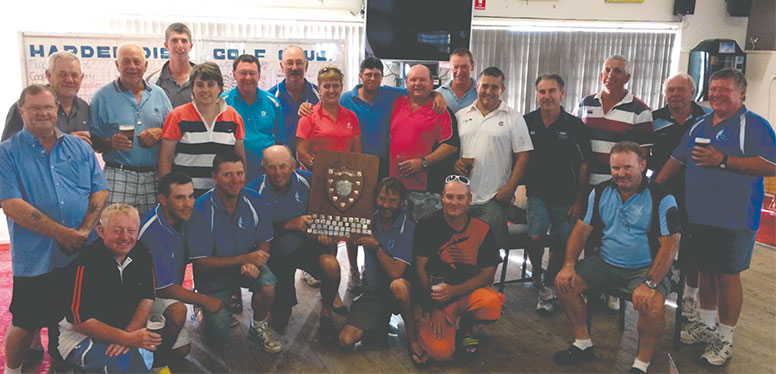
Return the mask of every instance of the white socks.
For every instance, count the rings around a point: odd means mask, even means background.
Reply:
[[[698,300],[698,288],[696,287],[690,287],[689,285],[685,284],[684,291],[684,298],[689,298],[694,300]]]
[[[720,323],[717,327],[717,332],[722,340],[725,341],[730,342],[732,343],[735,326],[731,326]]]
[[[699,321],[707,326],[712,327],[716,325],[717,310],[709,310],[698,308]]]
[[[648,368],[650,364],[650,362],[645,362],[641,361],[637,358],[635,358],[632,367],[639,369],[646,373]]]
[[[573,345],[582,350],[584,350],[588,348],[593,346],[592,341],[591,339],[585,339],[583,340],[579,339],[575,339]]]
[[[4,372],[6,374],[22,374],[22,367],[21,364],[18,368],[12,369],[7,366],[8,365],[6,362]]]

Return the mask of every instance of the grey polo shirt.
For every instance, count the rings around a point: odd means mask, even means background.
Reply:
[[[192,89],[191,82],[187,79],[181,86],[171,75],[169,69],[169,61],[163,65],[162,69],[149,75],[146,80],[155,84],[164,90],[174,108],[192,101]],[[194,68],[195,64],[190,62],[190,65]]]
[[[74,97],[73,104],[70,113],[66,114],[61,105],[58,106],[57,117],[58,117],[56,126],[62,133],[70,133],[76,131],[89,131],[89,103],[78,97]],[[0,141],[4,141],[23,129],[23,121],[16,101],[12,106],[8,112],[3,132]]]

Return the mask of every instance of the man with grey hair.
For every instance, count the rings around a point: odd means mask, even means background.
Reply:
[[[11,241],[10,245],[13,274],[13,293],[9,309],[12,315],[5,342],[5,373],[21,373],[22,362],[40,328],[48,326],[50,333],[64,312],[64,298],[68,293],[63,287],[64,270],[86,243],[90,233],[96,225],[108,195],[108,188],[93,151],[86,143],[70,135],[63,134],[55,127],[57,120],[57,104],[52,87],[35,84],[24,89],[19,100],[19,108],[25,127],[0,145],[0,205],[6,215]],[[41,306],[41,300],[47,300],[46,308]],[[55,342],[57,337],[51,336],[50,342]],[[36,360],[43,357],[42,349]]]
[[[161,69],[149,75],[146,80],[155,84],[162,88],[168,96],[173,108],[188,103],[192,101],[192,86],[189,80],[189,75],[195,64],[190,61],[190,53],[193,46],[191,38],[191,32],[188,26],[182,23],[177,22],[169,25],[165,32],[165,39],[164,46],[167,50],[169,54],[169,61],[166,62]]]
[[[714,113],[703,117],[689,129],[660,172],[656,180],[661,183],[668,181],[678,172],[685,173],[685,193],[690,235],[687,258],[696,264],[699,272],[699,303],[698,320],[686,326],[681,333],[681,341],[688,344],[703,342],[709,343],[700,358],[713,366],[721,366],[731,357],[733,333],[741,311],[743,295],[740,273],[750,266],[756,232],[760,223],[760,210],[763,200],[763,176],[776,176],[776,135],[768,121],[744,107],[747,83],[743,72],[728,68],[711,74],[709,85],[709,101]]]
[[[692,77],[684,73],[678,73],[665,80],[663,90],[667,106],[652,112],[654,128],[652,136],[653,149],[648,161],[648,168],[656,175],[661,170],[688,129],[702,117],[712,111],[710,107],[703,107],[692,101],[696,87]],[[684,235],[680,247],[681,266],[685,273],[686,282],[682,304],[682,316],[690,321],[696,321],[698,284],[697,271],[693,263],[689,261],[683,261],[686,250],[682,250],[687,244],[690,235]],[[679,173],[665,183],[665,187],[675,196],[679,210],[679,216],[682,227],[687,228],[688,224],[684,194],[685,185],[683,173]]]
[[[652,130],[652,114],[650,108],[641,100],[624,88],[631,78],[631,70],[629,61],[623,55],[612,55],[606,59],[599,75],[599,79],[603,86],[601,92],[587,96],[581,100],[574,114],[582,120],[584,124],[588,128],[593,156],[590,163],[590,169],[589,188],[611,179],[609,160],[609,154],[615,143],[622,141],[633,141],[644,147],[648,147]],[[586,247],[586,254],[592,253],[594,248],[600,244],[600,233],[594,231]],[[614,297],[608,297],[608,307],[613,310],[619,310],[619,301]],[[644,150],[645,156],[648,151]]]
[[[61,131],[77,137],[92,145],[89,133],[89,105],[82,99],[77,96],[81,86],[83,75],[78,57],[69,52],[62,51],[49,55],[47,68],[45,72],[46,78],[54,92],[58,103],[56,127]],[[12,105],[7,116],[1,140],[4,141],[23,129],[23,121],[17,102]]]
[[[116,64],[120,77],[99,89],[93,96],[90,111],[91,131],[96,149],[102,150],[105,163],[105,175],[110,187],[109,203],[125,203],[135,206],[143,218],[156,204],[158,179],[157,174],[162,126],[172,107],[168,98],[161,88],[145,81],[143,77],[148,65],[143,48],[135,43],[125,43],[118,47]]]

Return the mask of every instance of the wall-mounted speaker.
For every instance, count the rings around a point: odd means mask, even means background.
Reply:
[[[683,15],[694,14],[696,0],[675,0],[673,15]]]
[[[727,10],[729,15],[735,17],[749,17],[750,13],[753,1],[754,0],[726,0],[727,6]]]

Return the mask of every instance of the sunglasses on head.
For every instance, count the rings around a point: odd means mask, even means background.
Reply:
[[[468,186],[470,182],[469,178],[459,175],[450,175],[445,178],[445,183],[453,182],[457,182]]]

